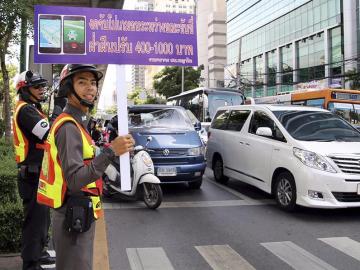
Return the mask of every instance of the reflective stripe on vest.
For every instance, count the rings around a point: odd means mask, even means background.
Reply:
[[[65,195],[67,190],[67,186],[61,166],[59,162],[58,151],[55,141],[55,137],[58,130],[65,122],[73,122],[78,128],[81,134],[83,146],[83,156],[84,164],[89,164],[94,157],[94,148],[92,144],[91,138],[87,131],[71,116],[63,112],[55,121],[51,127],[47,141],[44,147],[44,155],[37,194],[37,201],[42,204],[46,205],[53,208],[60,208],[63,204]],[[97,220],[102,214],[102,208],[100,198],[101,193],[102,195],[102,181],[101,178],[80,189],[89,195],[92,201],[94,213],[94,216]]]
[[[13,136],[13,141],[15,149],[15,159],[17,163],[19,163],[23,162],[26,158],[28,154],[29,145],[29,141],[21,130],[18,124],[18,115],[22,107],[29,104],[24,101],[18,101],[16,105],[14,114],[12,122],[14,135]],[[47,120],[46,116],[43,113],[36,109],[41,116],[45,119]],[[43,148],[41,144],[36,144],[36,148]]]
[[[21,108],[27,104],[26,102],[22,101],[18,101],[16,105],[15,110],[13,117],[12,123],[13,127],[13,140],[15,151],[15,159],[17,163],[21,163],[25,160],[28,153],[29,144],[27,139],[19,127],[17,118],[19,112]]]

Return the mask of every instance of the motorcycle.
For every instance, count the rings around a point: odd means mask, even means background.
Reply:
[[[130,155],[131,169],[131,191],[121,191],[120,170],[119,159],[117,159],[108,166],[103,176],[104,184],[104,190],[103,192],[106,197],[111,197],[115,196],[127,200],[137,200],[142,194],[142,198],[147,207],[151,209],[155,209],[159,207],[163,199],[163,195],[159,178],[154,173],[154,165],[146,147],[152,139],[152,137],[148,135],[145,147],[139,145],[134,148],[134,153]]]

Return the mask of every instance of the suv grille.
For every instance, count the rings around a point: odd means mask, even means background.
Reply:
[[[360,174],[360,154],[356,154],[352,155],[337,155],[329,156],[336,164],[340,169],[341,171],[345,173],[356,174]]]
[[[359,195],[355,192],[332,192],[332,193],[336,199],[340,202],[360,202],[360,195]]]
[[[176,157],[183,156],[187,154],[187,149],[167,149],[163,148],[165,149],[149,149],[149,153],[151,156],[152,157]]]

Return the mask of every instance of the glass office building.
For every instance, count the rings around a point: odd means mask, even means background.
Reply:
[[[258,97],[279,94],[298,89],[333,87],[345,87],[343,76],[345,71],[356,67],[358,54],[360,46],[359,33],[359,0],[231,0],[227,0],[227,65],[238,65],[242,86],[246,96]]]

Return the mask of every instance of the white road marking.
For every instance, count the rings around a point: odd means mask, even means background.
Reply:
[[[131,269],[134,270],[174,270],[174,269],[164,250],[160,246],[155,248],[127,248],[126,250],[128,257]]]
[[[328,264],[324,261],[308,252],[295,244],[289,241],[282,242],[277,242],[261,243],[262,247],[263,246],[286,263],[296,270],[335,270],[337,269]]]
[[[51,257],[56,257],[56,253],[55,250],[47,250],[47,251]]]
[[[55,270],[56,265],[55,264],[51,264],[49,265],[41,265],[42,269],[54,269]]]
[[[242,206],[259,205],[266,204],[260,201],[254,201],[250,202],[246,200],[222,200],[220,201],[199,201],[177,202],[163,202],[159,208],[190,208],[213,207],[236,206]],[[125,209],[142,208],[146,207],[143,202],[135,202],[133,203],[103,203],[103,208],[106,210],[121,209]]]
[[[352,257],[359,261],[360,261],[360,243],[347,237],[334,237],[330,238],[318,238],[318,240],[322,241],[331,246]]]
[[[195,247],[201,255],[207,262],[213,270],[254,270],[256,269],[240,255],[228,245],[209,245],[207,246],[195,246]]]
[[[260,205],[261,204],[273,204],[275,203],[274,200],[268,199],[256,200],[243,194],[224,185],[216,182],[208,177],[206,177],[207,181],[230,193],[241,199],[255,204],[255,203]]]

